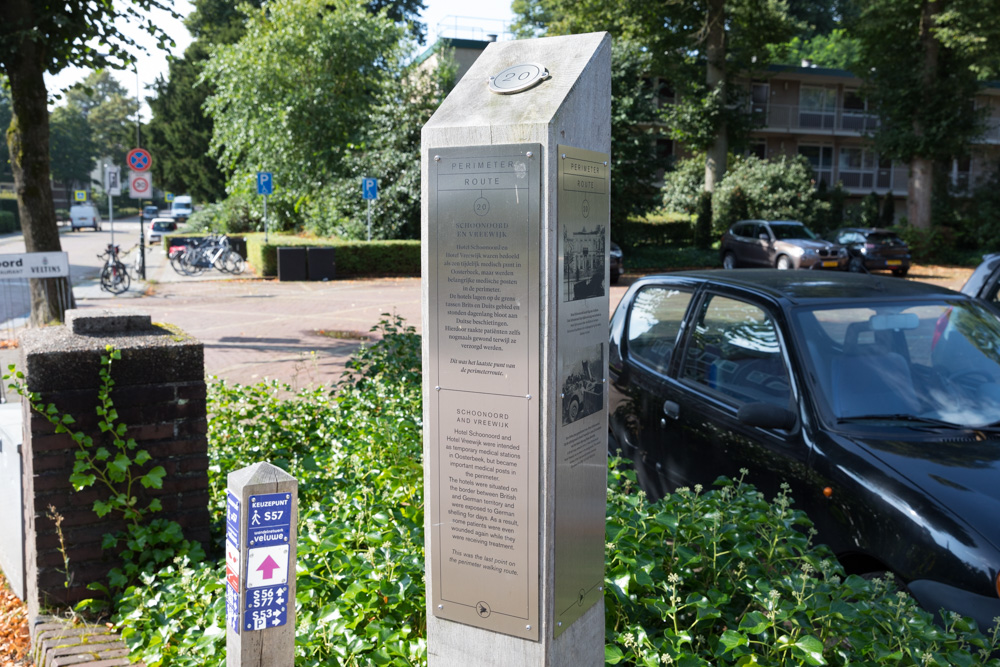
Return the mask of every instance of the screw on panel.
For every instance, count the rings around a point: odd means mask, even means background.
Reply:
[[[562,159],[566,159],[566,154],[563,154],[561,155]]]
[[[442,390],[441,389],[441,387],[439,386],[435,386],[435,390],[438,391]]]
[[[525,153],[527,158],[532,158],[533,156],[533,152],[529,151]]]
[[[531,400],[532,396],[529,394],[528,394],[524,397],[528,400]]]
[[[435,161],[439,161],[441,160],[441,156],[437,155],[435,155],[434,158]]]

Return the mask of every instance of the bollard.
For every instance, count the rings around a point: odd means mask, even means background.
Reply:
[[[270,463],[262,462],[230,473],[227,482],[226,557],[227,667],[294,667],[295,634],[295,583],[298,509],[297,504],[297,479]]]

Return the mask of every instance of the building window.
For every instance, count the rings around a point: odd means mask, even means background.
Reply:
[[[878,125],[878,117],[869,112],[867,100],[859,94],[858,90],[849,90],[844,92],[842,124],[842,129],[862,133],[876,129]]]
[[[859,147],[842,147],[839,153],[839,179],[843,184],[845,188],[870,190],[874,188],[876,174],[878,162],[876,155],[873,151]]]
[[[836,115],[836,89],[810,86],[801,86],[800,91],[800,100],[799,119],[800,127],[811,129],[833,129]]]
[[[821,182],[825,183],[827,187],[832,187],[833,183],[833,150],[832,146],[809,145],[800,145],[797,152],[808,159],[813,170],[815,179],[817,184]]]
[[[753,83],[751,89],[750,109],[753,123],[755,127],[766,127],[768,124],[768,110],[770,94],[770,88],[768,83]]]
[[[967,157],[952,160],[951,178],[952,184],[959,192],[967,192],[970,184],[971,158]]]
[[[767,158],[767,145],[765,140],[750,140],[748,147],[747,154],[757,157],[759,159],[763,160]]]

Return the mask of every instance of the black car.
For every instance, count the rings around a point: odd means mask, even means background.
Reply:
[[[654,499],[679,486],[709,485],[721,475],[736,478],[746,469],[747,479],[772,498],[787,481],[796,504],[814,520],[820,540],[831,547],[849,573],[893,573],[927,610],[951,609],[974,618],[985,631],[1000,612],[1000,320],[989,306],[956,292],[917,282],[868,274],[750,270],[689,272],[643,278],[631,286],[612,317],[609,356],[610,409],[609,446],[632,459],[642,488]]]
[[[907,243],[895,233],[888,229],[848,227],[839,229],[829,236],[831,241],[847,248],[850,256],[847,266],[848,270],[857,272],[879,270],[889,270],[896,276],[905,276],[911,267],[911,255]]]
[[[611,284],[617,284],[620,277],[625,271],[623,261],[623,253],[619,245],[611,241],[609,255],[609,278]]]
[[[982,299],[995,305],[1000,305],[1000,298],[998,294],[1000,290],[1000,253],[985,255],[982,261],[961,289],[961,292],[970,296]]]

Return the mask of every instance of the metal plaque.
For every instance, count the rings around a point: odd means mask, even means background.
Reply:
[[[510,67],[491,77],[489,81],[489,91],[498,94],[516,94],[534,87],[551,77],[548,71],[542,64],[526,63]]]
[[[603,593],[607,463],[607,355],[609,307],[609,215],[610,211],[608,154],[559,145],[558,150],[557,223],[559,268],[558,331],[557,359],[560,385],[560,413],[556,418],[555,615],[554,637],[559,635],[601,598]]]
[[[539,344],[540,144],[522,144],[429,149],[429,321],[424,328],[430,346],[430,442],[432,609],[437,617],[536,641],[539,637],[538,494]]]

